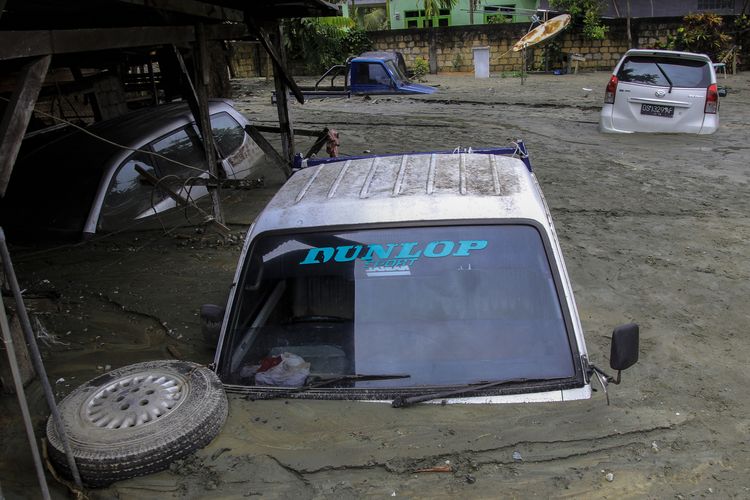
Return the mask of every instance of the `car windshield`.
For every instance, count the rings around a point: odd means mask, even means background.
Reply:
[[[671,87],[698,88],[707,88],[711,82],[710,70],[707,61],[648,56],[631,56],[626,58],[619,70],[617,76],[619,81],[649,85]]]
[[[410,83],[408,78],[395,63],[391,60],[386,60],[385,63],[390,70],[397,82],[397,83],[402,84]]]
[[[545,245],[536,227],[526,225],[494,225],[378,229],[286,235],[260,236],[249,251],[219,363],[219,373],[227,384],[256,385],[255,374],[287,352],[298,356],[310,365],[310,375],[379,374],[409,374],[405,377],[354,381],[356,388],[390,388],[462,384],[501,379],[556,379],[574,376],[573,349]]]

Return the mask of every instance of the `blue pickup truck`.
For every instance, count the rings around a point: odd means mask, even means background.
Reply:
[[[434,87],[411,82],[407,76],[395,53],[383,52],[367,53],[360,56],[349,59],[346,64],[336,65],[328,69],[317,81],[314,86],[300,87],[305,98],[328,97],[334,96],[341,97],[349,97],[353,95],[432,94],[438,90]]]

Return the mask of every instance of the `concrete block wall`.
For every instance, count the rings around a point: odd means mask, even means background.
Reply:
[[[495,25],[457,26],[432,29],[413,29],[382,31],[367,33],[377,50],[395,49],[402,52],[409,67],[419,56],[429,62],[434,57],[439,72],[473,72],[473,47],[490,46],[490,72],[509,72],[521,70],[522,56],[520,52],[514,52],[510,49],[528,30],[528,23],[514,23]],[[608,36],[603,40],[589,40],[584,38],[579,26],[571,26],[553,40],[563,54],[577,53],[586,59],[577,63],[580,70],[610,70],[629,47],[625,19],[604,20],[609,27]],[[681,18],[645,18],[632,20],[633,47],[652,48],[667,41],[667,36],[675,32],[682,23]],[[530,47],[526,55],[532,69],[544,69],[544,46]],[[566,63],[559,63],[548,69],[561,68]]]
[[[423,59],[439,72],[473,72],[473,47],[490,47],[490,72],[497,73],[521,71],[523,55],[510,49],[528,31],[529,23],[511,23],[493,25],[455,26],[430,29],[405,29],[367,32],[375,50],[398,50],[404,55],[407,66],[412,67],[417,58]],[[585,40],[580,26],[572,25],[554,39],[554,43],[567,61],[569,54],[579,54],[585,58],[577,63],[579,70],[611,70],[619,59],[631,46],[628,42],[625,19],[605,19],[604,23],[608,26],[607,38],[603,40]],[[662,43],[682,25],[682,17],[642,18],[631,20],[632,46],[639,48],[653,48]],[[267,70],[268,58],[262,47],[257,48],[257,42],[232,42],[233,53],[232,62],[237,77],[265,76],[272,74]],[[542,43],[527,50],[527,67],[533,69],[555,69],[567,67],[568,63],[564,61],[545,67],[545,51]],[[290,53],[288,65],[293,74],[301,75],[308,74],[304,61],[294,59]],[[740,60],[748,60],[746,47]],[[731,23],[732,16],[725,16],[725,23]]]
[[[264,49],[260,46],[259,42],[235,41],[228,43],[231,56],[232,74],[235,78],[245,78],[261,76],[265,76],[269,69],[269,59]]]

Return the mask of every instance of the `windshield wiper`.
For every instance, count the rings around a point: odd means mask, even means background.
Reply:
[[[673,84],[671,80],[663,69],[659,63],[655,63],[655,64],[669,84],[669,93],[671,94],[673,86]]]
[[[489,382],[469,384],[457,388],[444,391],[409,397],[397,396],[393,401],[391,406],[394,408],[402,408],[414,405],[414,404],[438,399],[442,399],[462,395],[471,392],[480,391],[504,385],[518,383],[539,382],[543,381],[560,380],[556,378],[533,379],[525,378],[515,378],[513,379],[507,379]]]
[[[292,388],[286,391],[275,393],[264,399],[269,399],[286,396],[303,392],[313,389],[329,386],[340,382],[353,381],[366,381],[385,380],[410,378],[410,374],[347,374],[343,375],[336,375],[328,377],[310,376],[311,381],[303,386]]]

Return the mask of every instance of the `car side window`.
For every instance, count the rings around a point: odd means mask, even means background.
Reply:
[[[390,76],[386,71],[382,65],[377,63],[359,63],[357,66],[357,74],[359,82],[369,84],[391,85],[391,80]]]
[[[137,165],[147,172],[156,175],[152,157],[144,153],[136,152],[127,158],[116,171],[102,204],[99,222],[99,228],[106,231],[121,229],[132,223],[134,219],[165,198],[165,194],[144,180],[136,169]]]
[[[182,184],[183,179],[197,176],[206,170],[203,150],[192,127],[184,127],[150,144],[154,152],[165,157],[171,161],[159,157],[158,164],[160,177],[173,176],[172,180],[166,179],[168,185]]]
[[[216,143],[222,158],[227,158],[237,151],[242,145],[245,136],[245,132],[241,125],[232,117],[226,111],[215,115],[211,116],[211,123],[212,129]]]
[[[391,85],[391,80],[390,75],[386,72],[385,68],[380,64],[370,64],[369,67],[370,82],[373,83],[385,85]]]

